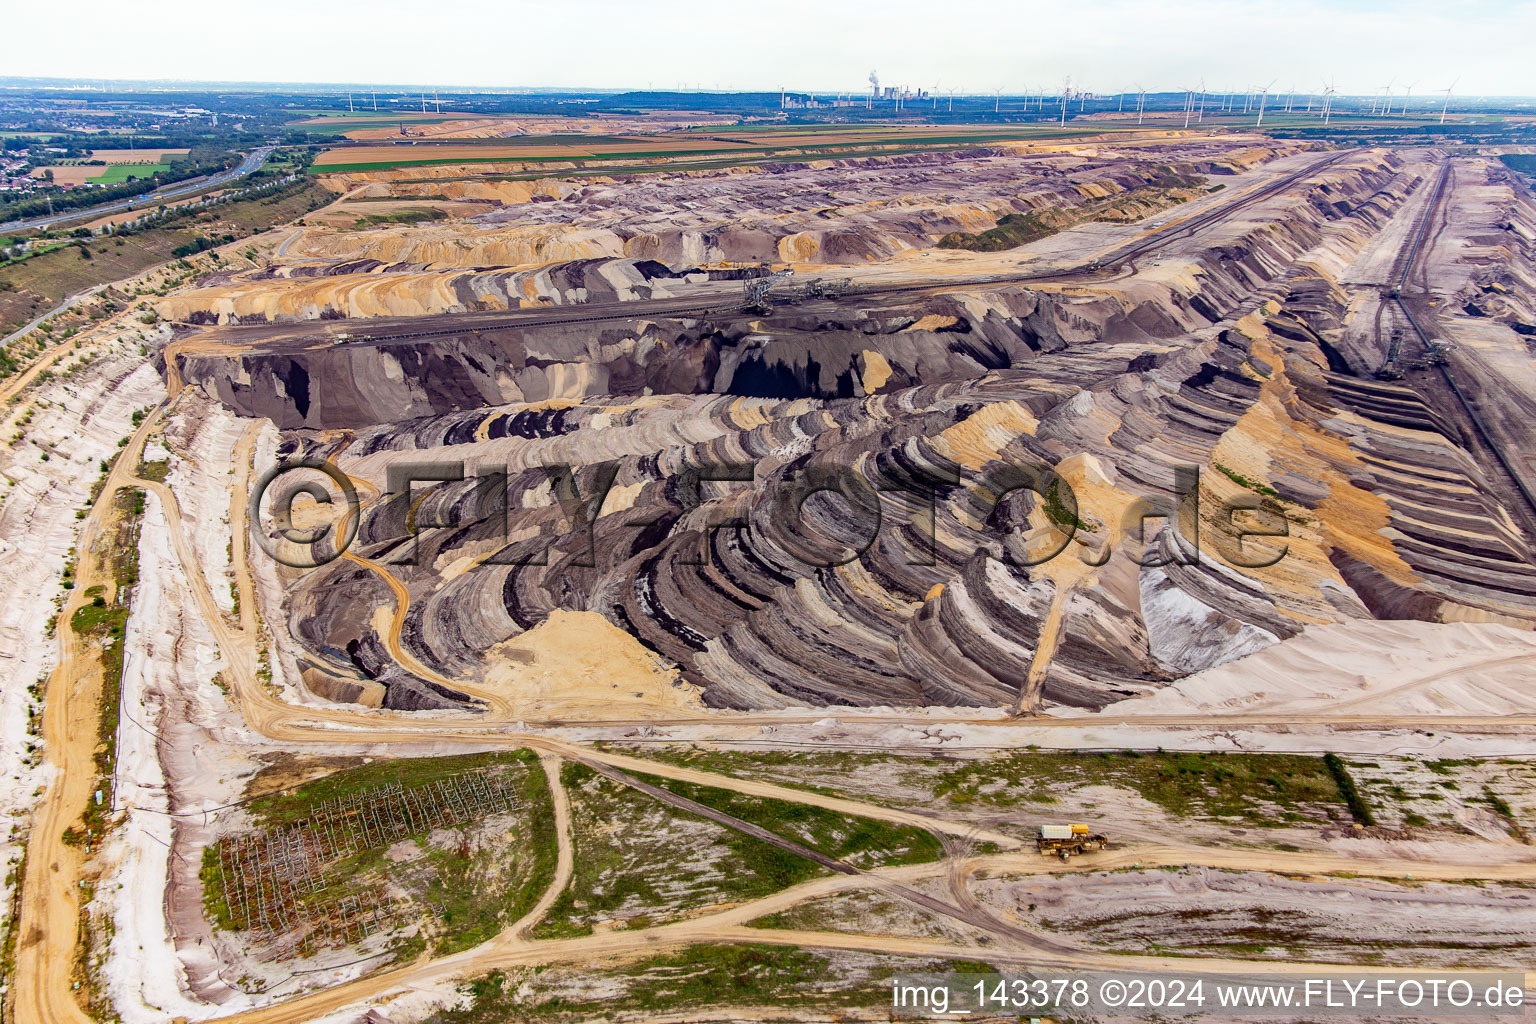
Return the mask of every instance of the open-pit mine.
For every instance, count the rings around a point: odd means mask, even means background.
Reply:
[[[720,118],[610,118],[549,142],[536,120],[425,116],[361,129],[312,167],[325,204],[267,232],[191,255],[173,287],[120,286],[117,310],[9,380],[0,555],[14,918],[6,953],[6,1022],[371,1021],[889,1019],[891,977],[961,971],[1202,973],[1478,971],[1536,983],[1536,634],[1536,205],[1529,177],[1474,145],[1348,145],[1196,124],[999,140],[911,130],[881,151],[698,167],[692,153],[766,145]],[[404,136],[420,166],[365,167]],[[823,131],[773,136],[774,147],[846,144]],[[645,174],[602,160],[649,148]],[[578,148],[595,166],[528,162]]]

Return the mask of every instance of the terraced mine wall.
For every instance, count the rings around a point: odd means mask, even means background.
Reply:
[[[1221,185],[1221,179],[1296,151],[1291,148],[1236,143],[1189,143],[1140,161],[1124,151],[1023,154],[1006,149],[921,154],[688,175],[632,176],[606,181],[476,182],[434,183],[429,187],[487,204],[490,211],[446,224],[388,230],[310,230],[295,242],[302,262],[210,279],[201,288],[164,298],[155,305],[161,317],[180,322],[225,324],[389,315],[421,315],[515,308],[528,300],[558,305],[665,293],[637,264],[660,260],[681,272],[690,267],[767,262],[854,266],[997,230],[998,223],[1022,217],[1051,231],[1088,220],[1136,221]],[[366,186],[410,197],[412,185]]]
[[[598,335],[590,379],[555,407],[486,407],[498,391],[467,388],[436,405],[427,387],[409,404],[384,391],[350,416],[378,408],[429,410],[421,419],[361,426],[340,449],[303,431],[289,435],[294,451],[332,454],[349,471],[377,480],[396,460],[487,460],[506,469],[505,492],[466,478],[367,509],[357,543],[363,554],[389,561],[409,544],[409,522],[451,524],[421,532],[413,563],[396,567],[414,594],[400,643],[447,674],[473,679],[494,671],[496,645],[536,628],[557,609],[594,610],[676,666],[712,706],[747,708],[803,704],[1104,705],[1291,637],[1306,623],[1372,617],[1536,623],[1533,556],[1453,430],[1410,388],[1354,372],[1335,341],[1349,301],[1335,277],[1422,182],[1388,167],[1342,172],[1283,221],[1257,224],[1178,275],[1065,294],[1012,286],[938,296],[916,309],[843,301],[825,311],[791,307],[751,327],[666,324],[647,340]],[[347,562],[296,578],[288,608],[291,629],[332,682],[352,680],[359,698],[399,706],[471,706],[384,662],[371,614],[389,600],[380,582]],[[1246,506],[1286,534],[1284,556],[1269,565],[1246,560],[1222,515]],[[1015,466],[1050,468],[1075,489],[1075,506],[1037,491],[1000,489],[993,473]],[[813,494],[792,514],[783,501],[808,469],[841,473],[836,493]],[[275,388],[265,399],[292,424],[330,424],[328,397],[302,414]],[[696,475],[747,464],[751,472],[700,497]],[[1034,561],[1037,546],[1072,527],[1061,557]],[[541,331],[541,358],[579,339]],[[565,355],[522,379],[548,382],[550,365],[582,366]],[[1142,506],[1162,511],[1149,527],[1126,517]],[[641,383],[661,366],[679,376]],[[461,365],[434,341],[433,358]],[[547,466],[572,467],[561,484]]]
[[[1086,344],[1174,341],[1237,314],[1259,291],[1281,280],[1297,257],[1318,244],[1327,228],[1340,221],[1362,233],[1370,229],[1373,210],[1400,200],[1404,187],[1388,169],[1352,169],[1313,191],[1307,203],[1283,221],[1254,225],[1241,239],[1208,251],[1179,280],[1106,285],[1078,296],[1003,284],[919,301],[855,295],[806,307],[784,306],[767,318],[722,311],[718,317],[647,322],[639,325],[576,324],[523,330],[481,330],[399,342],[360,342],[304,349],[297,344],[233,355],[191,353],[178,357],[182,378],[242,415],[267,416],[283,427],[357,427],[503,403],[577,400],[598,394],[701,393],[820,398],[853,397],[1025,366],[1040,353]]]
[[[404,456],[506,458],[512,525],[474,480],[417,491],[416,522],[453,524],[421,533],[413,566],[398,567],[416,594],[401,642],[447,674],[474,676],[495,644],[538,626],[557,607],[596,611],[678,666],[711,705],[768,708],[802,703],[1012,705],[1025,690],[1043,646],[1042,700],[1093,708],[1294,635],[1304,622],[1370,617],[1535,619],[1529,553],[1477,487],[1477,466],[1442,436],[1374,419],[1380,406],[1400,420],[1415,408],[1402,387],[1334,384],[1313,346],[1283,347],[1253,324],[1258,341],[1236,330],[1130,369],[1047,355],[1037,361],[1041,376],[999,376],[858,399],[745,401],[719,396],[492,413],[486,442],[471,441],[485,413],[438,417],[406,430],[367,429],[340,456],[361,473]],[[432,697],[377,661],[369,618],[388,594],[346,563],[305,576],[290,603],[291,626],[330,667]],[[1028,545],[1064,516],[1032,492],[1000,500],[984,480],[1003,466],[1052,466],[1076,487],[1078,531],[1060,559],[1026,566]],[[1234,563],[1218,532],[1221,503],[1246,496],[1287,524],[1294,561],[1252,571]],[[1179,467],[1200,466],[1201,541],[1192,544],[1186,519],[1140,543],[1121,531],[1120,511],[1136,497],[1182,515]],[[398,499],[369,508],[358,544],[368,556],[390,561],[406,546],[406,503]],[[815,496],[792,516],[781,502],[798,472],[812,466],[848,468],[857,482],[842,497]],[[696,506],[678,494],[685,472],[750,462],[754,478]],[[1239,482],[1254,429],[1286,462],[1266,483]],[[560,500],[542,464],[566,459],[576,466],[574,490],[589,511]],[[1279,393],[1295,394],[1294,420],[1265,427]],[[1362,458],[1347,457],[1332,425],[1346,419]],[[592,501],[606,511],[585,528]],[[606,491],[601,463],[614,463]]]

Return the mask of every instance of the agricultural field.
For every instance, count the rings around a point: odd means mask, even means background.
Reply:
[[[46,171],[56,185],[76,187],[88,184],[105,185],[121,184],[131,179],[146,179],[156,173],[162,173],[170,170],[169,158],[187,154],[190,150],[183,148],[134,150],[125,148],[93,150],[83,159],[38,167],[33,172],[34,177],[44,177]]]
[[[157,173],[170,171],[170,165],[163,163],[151,163],[147,164],[113,164],[96,177],[88,179],[91,184],[120,184],[129,180],[145,180]]]
[[[493,138],[439,142],[402,138],[389,145],[364,144],[344,145],[326,150],[314,163],[315,173],[342,173],[453,164],[649,161],[675,161],[687,158],[707,158],[732,163],[792,156],[832,158],[868,153],[961,148],[970,145],[1073,138],[1089,133],[1081,128],[1063,129],[1048,125],[1007,128],[942,127],[763,130],[718,129],[623,138],[579,135],[531,136],[515,139]]]

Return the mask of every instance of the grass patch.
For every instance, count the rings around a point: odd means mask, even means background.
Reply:
[[[1366,826],[1371,826],[1375,824],[1374,816],[1356,786],[1343,760],[1330,751],[1324,758],[1324,763],[1336,782],[1338,789],[1356,822]]]
[[[287,790],[252,798],[245,803],[246,810],[258,824],[268,827],[297,823],[309,819],[322,804],[337,798],[352,795],[391,783],[411,788],[446,779],[468,771],[516,762],[536,766],[537,757],[527,750],[514,753],[488,753],[428,758],[386,759],[336,772]]]
[[[136,476],[141,479],[160,483],[164,483],[169,473],[170,463],[169,458],[155,461],[141,461],[136,470]]]
[[[643,780],[796,841],[816,851],[861,868],[918,863],[939,859],[943,847],[937,837],[926,830],[858,817],[849,817],[814,806],[657,777],[640,776]],[[762,865],[769,872],[780,863],[779,856],[793,856],[777,847],[770,847],[775,859]],[[800,880],[799,872],[783,871],[784,885]]]
[[[413,208],[384,214],[370,214],[357,218],[354,226],[360,229],[383,225],[393,225],[398,224],[411,225],[445,219],[447,214],[441,210],[431,209]]]
[[[1146,173],[1145,183],[1110,197],[1063,209],[1055,208],[1044,211],[1005,215],[991,228],[979,233],[952,232],[943,236],[937,244],[941,248],[985,252],[1009,250],[1052,235],[1063,229],[1088,221],[1133,222],[1149,214],[1186,201],[1205,183],[1203,178],[1163,166]]]
[[[170,165],[165,163],[154,164],[115,164],[107,166],[102,174],[87,179],[91,184],[112,185],[121,184],[131,180],[146,180],[158,173],[168,173],[171,169]]]
[[[96,783],[79,825],[66,831],[65,842],[88,843],[106,832],[113,801],[117,729],[119,721],[126,632],[133,592],[138,580],[138,535],[145,499],[143,490],[122,488],[114,496],[116,531],[110,550],[108,567],[114,583],[110,596],[104,586],[93,586],[86,591],[87,602],[71,616],[70,629],[94,645],[102,674],[102,685],[98,703],[98,742],[94,756]]]
[[[1485,785],[1483,791],[1483,797],[1486,803],[1499,815],[1504,819],[1507,826],[1514,835],[1523,843],[1529,845],[1531,841],[1530,836],[1517,818],[1511,805],[1501,796]]]
[[[590,934],[598,923],[643,927],[672,920],[698,907],[758,898],[826,873],[822,866],[772,844],[644,796],[580,763],[566,762],[561,777],[571,795],[576,856],[572,880],[533,934],[542,939]],[[866,819],[853,820],[783,801],[756,801],[754,806],[732,799],[734,792],[689,787],[685,795],[837,856],[932,859],[938,856],[938,842],[920,829],[890,829]]]
[[[1074,789],[1103,784],[1136,793],[1172,814],[1238,822],[1257,827],[1280,827],[1329,815],[1330,806],[1343,812],[1343,798],[1323,759],[1316,756],[1248,753],[1082,752],[1019,751],[1005,755],[961,762],[880,754],[728,751],[675,749],[646,751],[654,759],[748,777],[763,778],[824,793],[861,799],[871,777],[890,783],[877,799],[913,807],[939,806],[1010,809],[1034,805],[1044,815]]]
[[[993,802],[1007,804],[1013,794],[1041,794],[1062,786],[1110,785],[1131,790],[1177,817],[1196,816],[1238,820],[1253,826],[1283,826],[1302,819],[1303,806],[1337,804],[1342,797],[1320,758],[1296,755],[1196,753],[1126,753],[1020,753],[992,761],[974,762],[949,772],[935,788],[936,795],[946,795],[961,803],[990,797]],[[1001,780],[1004,788],[984,795],[984,789]]]
[[[1062,502],[1060,491],[1064,482],[1055,478],[1043,496],[1043,508],[1048,518],[1059,528],[1074,532],[1079,530],[1090,532],[1094,529]]]
[[[939,248],[986,252],[995,252],[1014,248],[1056,233],[1056,229],[1043,224],[1035,213],[1022,214],[1009,214],[1000,219],[994,227],[979,233],[952,232],[943,236],[937,244]]]
[[[1252,481],[1226,466],[1216,462],[1215,468],[1237,484],[1262,495],[1278,499],[1280,498],[1279,493],[1273,488],[1260,482]]]

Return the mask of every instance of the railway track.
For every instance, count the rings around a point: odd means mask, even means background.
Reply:
[[[1432,335],[1404,300],[1403,293],[1415,271],[1419,272],[1423,296],[1428,294],[1428,273],[1422,262],[1425,244],[1451,178],[1452,164],[1448,157],[1444,162],[1435,188],[1417,225],[1391,299],[1422,347],[1425,357],[1430,359],[1471,424],[1474,443],[1487,451],[1522,501],[1525,508],[1519,510],[1527,528],[1536,536],[1536,492],[1506,454],[1473,402],[1457,381],[1448,362],[1438,358]],[[1398,364],[1402,340],[1395,339],[1388,353],[1388,365]]]
[[[1063,269],[1031,273],[949,278],[940,283],[906,284],[858,288],[853,294],[860,296],[887,296],[971,287],[978,287],[1102,276],[1113,266],[1132,262],[1177,238],[1192,236],[1294,186],[1298,182],[1352,155],[1352,150],[1335,152],[1301,169],[1281,177],[1236,200],[1202,212],[1172,226],[1135,241],[1096,260]],[[353,334],[348,342],[382,343],[517,328],[556,326],[631,320],[660,316],[696,315],[703,316],[737,313],[744,307],[740,304],[722,305],[713,301],[680,305],[647,303],[645,308],[634,308],[636,303],[624,303],[628,308],[597,312],[488,321],[478,324],[403,332]]]

